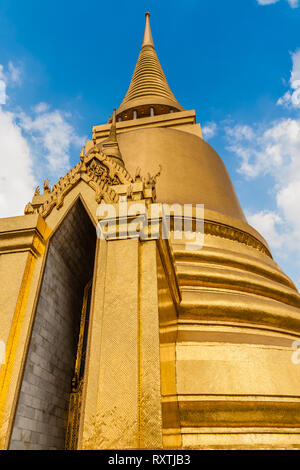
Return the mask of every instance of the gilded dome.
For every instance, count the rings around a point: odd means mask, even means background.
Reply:
[[[162,171],[156,185],[158,202],[188,204],[204,204],[206,209],[217,211],[245,222],[246,220],[240,205],[225,165],[215,150],[206,142],[198,136],[179,130],[171,128],[144,128],[124,133],[118,135],[119,146],[127,169],[133,175],[137,167],[142,168],[144,174],[156,174],[161,164]]]

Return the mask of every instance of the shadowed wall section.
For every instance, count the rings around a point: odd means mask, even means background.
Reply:
[[[13,429],[10,445],[10,449],[64,449],[69,397],[71,390],[71,385],[76,357],[80,318],[84,287],[92,276],[95,252],[96,232],[80,200],[78,200],[51,239],[34,322]]]

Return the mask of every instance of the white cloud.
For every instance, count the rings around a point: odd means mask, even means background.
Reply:
[[[10,111],[3,109],[3,105],[5,105],[8,97],[6,91],[10,73],[16,79],[15,72],[11,63],[9,74],[5,73],[2,65],[0,65],[0,164],[0,217],[7,217],[14,215],[22,214],[24,210],[24,203],[28,201],[31,197],[35,181],[29,147],[28,143],[22,134],[22,132],[16,121],[16,116]]]
[[[280,0],[257,0],[258,4],[263,5],[267,5],[276,3]]]
[[[296,233],[298,237],[298,250],[299,252],[300,234],[300,174],[299,169],[297,169],[295,174],[286,186],[281,187],[281,188],[278,192],[276,199],[278,207],[284,215],[286,220],[290,226],[293,226]]]
[[[25,206],[32,198],[34,188],[37,184],[37,180],[41,183],[45,177],[52,177],[56,179],[64,174],[70,167],[70,151],[73,146],[77,147],[79,152],[80,145],[84,142],[84,138],[78,136],[73,127],[68,121],[70,114],[59,110],[49,111],[50,107],[47,103],[40,103],[34,107],[34,114],[30,115],[22,110],[17,112],[8,108],[7,88],[15,83],[20,83],[20,75],[11,62],[8,68],[8,72],[4,73],[3,65],[0,65],[0,217],[7,217],[23,214]]]
[[[0,178],[0,217],[8,217],[14,215],[19,215],[23,214],[25,205],[32,197],[32,193],[35,183],[35,179],[33,173],[33,169],[32,160],[30,156],[30,149],[27,141],[23,136],[20,128],[16,123],[15,117],[13,113],[4,110],[0,108]]]
[[[278,180],[288,179],[291,173],[294,174],[299,165],[300,137],[300,119],[284,118],[269,124],[269,126],[257,125],[252,127],[238,125],[231,128],[227,127],[225,129],[226,134],[229,141],[229,149],[235,152],[241,158],[241,165],[238,171],[248,179],[254,178],[260,175],[271,174]]]
[[[4,68],[2,64],[0,64],[0,105],[3,105],[7,103],[8,96],[6,91],[8,85],[13,85],[22,83],[21,82],[21,70],[17,67],[10,61],[8,65],[8,70],[5,74],[4,69]]]
[[[289,81],[291,90],[287,91],[277,102],[277,104],[282,105],[288,107],[296,108],[300,108],[300,48],[292,54],[292,67],[291,76]]]
[[[0,63],[0,105],[1,105],[5,104],[7,99],[6,90],[6,85],[5,76],[3,71],[3,67]]]
[[[67,120],[67,114],[59,110],[51,111],[47,111],[48,107],[44,102],[35,107],[36,115],[32,117],[20,112],[20,124],[23,130],[32,142],[32,146],[34,153],[44,157],[48,164],[47,169],[51,176],[59,177],[70,168],[70,149],[72,145],[79,146],[84,143],[85,138],[77,136],[73,127]]]
[[[279,0],[257,0],[257,3],[260,5],[269,5],[274,4],[279,2]],[[288,4],[293,8],[297,8],[299,5],[299,0],[287,0]]]
[[[236,125],[232,128],[228,127],[226,128],[227,134],[228,136],[232,138],[237,142],[238,142],[244,139],[249,140],[253,139],[255,135],[251,127],[247,125]]]
[[[34,112],[38,113],[42,113],[48,111],[49,107],[49,105],[48,104],[44,102],[41,102],[39,103],[33,108]]]
[[[257,125],[252,127],[240,125],[225,129],[230,149],[239,156],[241,163],[238,171],[248,179],[252,179],[262,175],[269,175],[273,181],[273,191],[277,210],[273,211],[264,210],[256,213],[247,214],[249,222],[260,231],[273,249],[277,250],[277,254],[283,255],[294,254],[294,261],[300,264],[300,252],[299,248],[300,242],[300,146],[300,119],[285,118],[271,123],[267,127],[263,125]]]
[[[8,67],[10,79],[13,82],[19,84],[21,83],[21,70],[20,68],[16,66],[10,61],[8,65]]]
[[[281,217],[273,211],[264,210],[254,213],[246,213],[247,219],[250,225],[256,228],[259,232],[270,244],[271,248],[281,248],[284,242],[282,234],[280,232],[280,226],[283,222]]]
[[[214,122],[208,122],[202,127],[202,131],[203,137],[207,140],[215,136],[215,135],[217,131],[217,124]]]

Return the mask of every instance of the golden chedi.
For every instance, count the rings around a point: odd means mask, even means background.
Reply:
[[[81,151],[80,162],[51,188],[46,179],[43,192],[37,189],[23,216],[0,219],[0,306],[0,339],[6,346],[5,362],[0,369],[0,448],[5,449],[185,449],[300,448],[300,369],[292,361],[293,343],[300,335],[300,297],[293,283],[273,260],[267,244],[258,232],[248,225],[223,162],[213,148],[204,141],[194,111],[185,111],[171,92],[155,51],[147,12],[143,43],[129,88],[121,104],[106,124],[93,127],[92,138]],[[117,209],[116,225],[119,232],[124,224],[119,203],[126,200],[129,205],[142,202],[149,211],[155,202],[174,204],[204,204],[204,247],[192,250],[171,231],[171,238],[117,236],[114,232],[104,239],[97,236],[95,228],[100,217],[96,209],[109,205]],[[161,235],[162,217],[156,220]],[[171,229],[176,224],[171,214]]]

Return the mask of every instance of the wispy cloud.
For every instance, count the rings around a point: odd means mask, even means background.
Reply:
[[[289,82],[290,84],[290,88],[277,102],[278,105],[282,105],[286,107],[296,108],[300,108],[300,48],[292,54],[292,69],[290,78]]]
[[[269,5],[274,4],[279,2],[281,0],[257,0],[257,3],[260,5]],[[299,0],[286,0],[292,9],[293,8],[297,8],[299,5]]]
[[[279,0],[257,0],[258,4],[263,5],[268,5],[273,4],[279,2]]]
[[[276,206],[276,210],[265,210],[254,213],[248,213],[248,219],[265,237],[270,244],[271,248],[275,249],[281,255],[293,254],[293,261],[300,264],[299,242],[300,238],[300,223],[299,212],[300,190],[300,119],[284,118],[267,124],[257,124],[251,127],[238,125],[225,129],[227,139],[229,143],[229,149],[239,157],[241,163],[238,171],[247,179],[253,179],[263,175],[269,175],[273,181],[273,192]]]
[[[4,73],[3,68],[3,67],[0,63],[0,105],[1,105],[5,104],[7,99],[6,90],[6,82]]]
[[[11,61],[10,61],[8,65],[9,77],[11,81],[17,84],[20,84],[21,82],[21,68],[17,66]]]
[[[217,124],[214,122],[207,122],[202,128],[202,133],[204,138],[207,140],[215,136],[217,131]]]
[[[282,247],[284,243],[284,237],[281,231],[284,222],[282,218],[275,211],[265,210],[252,213],[248,211],[246,214],[248,222],[257,229],[262,236],[268,241],[273,249],[283,248]]]
[[[49,106],[45,103],[41,103],[35,107],[35,114],[30,116],[23,112],[19,114],[20,121],[20,125],[24,133],[30,141],[32,150],[35,155],[42,155],[47,163],[47,173],[51,172],[49,176],[59,177],[70,168],[70,150],[72,146],[79,147],[83,145],[85,138],[77,135],[73,127],[68,121],[69,114],[59,110],[49,111]]]
[[[49,106],[48,104],[44,102],[41,102],[39,103],[33,107],[34,112],[38,114],[41,113],[43,113],[49,110]]]
[[[16,118],[13,113],[3,110],[0,106],[0,165],[1,169],[0,174],[0,217],[7,217],[22,214],[24,209],[24,205],[32,198],[32,192],[33,188],[36,183],[33,168],[33,162],[30,153],[30,147],[27,141],[22,134],[22,131],[16,122]]]
[[[21,68],[17,67],[10,61],[8,65],[8,68],[5,72],[2,64],[0,64],[0,105],[2,105],[6,104],[8,97],[7,92],[6,94],[7,86],[10,85],[21,84]]]

